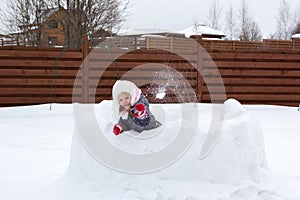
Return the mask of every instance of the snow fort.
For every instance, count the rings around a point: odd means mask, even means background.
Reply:
[[[208,183],[235,185],[248,181],[259,182],[263,177],[267,169],[263,132],[258,122],[252,117],[247,112],[237,100],[229,99],[222,105],[224,112],[221,133],[210,153],[202,159],[200,155],[201,148],[207,138],[212,118],[205,118],[201,116],[209,116],[212,111],[212,106],[191,103],[186,105],[178,104],[151,104],[151,109],[163,126],[156,130],[147,131],[137,134],[130,132],[116,136],[112,134],[112,116],[106,113],[111,113],[112,102],[107,100],[88,108],[84,107],[89,105],[79,105],[80,109],[87,110],[91,108],[94,112],[84,114],[84,112],[80,113],[79,119],[85,122],[74,128],[70,164],[65,177],[75,177],[81,180],[88,180],[90,184],[100,188],[104,193],[116,189],[115,198],[122,194],[127,194],[129,189],[134,184],[138,193],[134,196],[143,199],[149,199],[149,195],[155,195],[162,194],[170,181],[175,182],[179,185],[183,183],[192,186],[196,183]],[[154,160],[164,165],[155,165],[146,160],[148,159],[154,162],[151,155],[168,148],[176,139],[179,128],[188,136],[190,131],[195,131],[195,136],[189,146],[185,148],[179,147],[185,151],[167,164],[163,160]],[[143,159],[133,159],[129,157],[122,157],[118,154],[127,155],[142,155]],[[190,116],[199,115],[195,123]],[[170,157],[176,150],[170,149]],[[97,134],[103,136],[100,140]],[[144,164],[153,166],[149,168]],[[188,193],[192,190],[184,190]],[[188,115],[183,113],[188,111]],[[89,137],[87,141],[84,137]],[[126,152],[126,154],[119,153]]]

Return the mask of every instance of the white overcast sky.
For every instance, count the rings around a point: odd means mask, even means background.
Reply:
[[[213,0],[130,0],[132,5],[131,5],[129,10],[130,16],[128,21],[124,26],[124,28],[162,28],[176,30],[180,30],[192,26],[195,21],[206,24],[207,20],[208,12]],[[247,6],[250,12],[250,16],[257,22],[261,30],[265,36],[268,36],[276,31],[276,18],[281,0],[246,0]],[[231,3],[237,14],[243,0],[218,0],[219,4],[223,6],[223,13],[222,17],[224,18],[224,14],[228,9],[228,8]],[[300,7],[300,0],[286,0],[290,6],[291,12]],[[0,5],[3,6],[7,0],[1,0]]]
[[[192,26],[195,21],[206,24],[208,13],[213,0],[141,0],[133,0],[132,5],[130,10],[132,14],[129,21],[126,25],[126,27],[131,28],[152,27],[173,29],[174,30],[180,30]],[[276,18],[281,0],[245,0],[250,13],[249,14],[258,24],[261,30],[265,36],[268,36],[276,31],[276,25],[277,23]],[[241,6],[242,0],[217,0],[222,7],[223,15],[223,19],[231,3],[237,15],[238,10]],[[286,0],[290,6],[291,12],[300,6],[300,0]]]

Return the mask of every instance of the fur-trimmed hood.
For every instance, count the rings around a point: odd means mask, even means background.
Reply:
[[[112,92],[113,100],[114,100],[118,101],[118,97],[122,92],[126,92],[126,93],[130,94],[131,98],[131,104],[132,106],[137,102],[140,97],[141,93],[141,90],[132,82],[125,80],[119,80],[117,81],[116,81],[113,87]]]
[[[131,98],[131,106],[135,105],[135,104],[139,99],[141,94],[141,90],[132,82],[125,80],[119,80],[117,81],[116,81],[112,89],[112,96],[113,100],[112,103],[113,113],[113,118],[115,122],[117,122],[121,116],[119,112],[119,107],[118,96],[123,92],[130,94]],[[127,116],[122,116],[122,118],[127,118]]]

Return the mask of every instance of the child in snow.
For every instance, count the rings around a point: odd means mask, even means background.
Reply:
[[[113,126],[113,132],[116,136],[125,131],[133,130],[139,133],[145,130],[150,130],[161,126],[161,123],[157,121],[149,109],[149,102],[142,93],[140,89],[133,83],[129,81],[123,80],[118,80],[114,85],[112,90],[113,100],[113,106],[118,108],[114,108],[118,114],[117,115],[119,118],[118,123]]]

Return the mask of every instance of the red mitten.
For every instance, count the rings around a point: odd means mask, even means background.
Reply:
[[[136,106],[136,110],[141,112],[145,111],[145,107],[144,104],[137,104]]]
[[[120,124],[115,124],[113,128],[113,133],[116,135],[120,135],[118,134],[122,133],[122,128]]]
[[[147,117],[147,114],[146,109],[144,104],[136,104],[135,109],[136,109],[136,113],[133,115],[138,118],[143,119]]]

